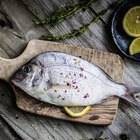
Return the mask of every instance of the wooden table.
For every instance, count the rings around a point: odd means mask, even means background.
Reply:
[[[0,80],[0,140],[11,140],[17,139],[33,140],[31,139],[40,140],[47,140],[51,139],[60,140],[91,140],[99,137],[104,139],[115,140],[121,139],[122,140],[130,139],[131,140],[140,140],[140,109],[125,101],[120,99],[119,108],[115,120],[112,125],[106,126],[95,126],[83,124],[73,123],[35,115],[24,112],[18,109],[15,104],[14,94],[11,88],[7,84]],[[32,38],[38,39],[42,35],[51,32],[55,34],[65,34],[72,31],[74,29],[80,28],[83,25],[91,21],[95,17],[97,13],[103,9],[108,7],[112,3],[118,0],[106,0],[108,1],[100,0],[95,3],[97,4],[92,4],[88,10],[79,13],[71,18],[59,23],[54,26],[47,25],[43,26],[35,26],[32,21],[33,19],[38,18],[42,19],[47,16],[52,14],[56,9],[62,5],[67,2],[73,2],[73,0],[21,0],[23,1],[15,0],[1,0],[0,3],[0,52],[4,57],[8,57],[13,58],[19,56],[25,48],[29,40],[34,39]],[[78,37],[75,37],[61,42],[73,45],[87,47],[96,49],[115,53],[119,53],[114,44],[111,37],[110,32],[110,25],[109,18],[113,10],[109,10],[99,21],[94,24],[83,34]],[[133,84],[138,86],[140,82],[140,63],[130,60],[124,57],[122,58],[125,65],[125,83]]]

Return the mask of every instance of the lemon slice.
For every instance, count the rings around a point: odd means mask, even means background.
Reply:
[[[140,37],[135,39],[134,39],[130,45],[129,50],[130,55],[133,55],[137,53],[140,53]]]
[[[64,107],[65,112],[70,116],[74,118],[82,117],[83,116],[88,113],[91,108],[91,106],[77,106],[69,107],[71,106],[67,107],[68,106]]]
[[[128,10],[128,11],[125,15],[123,19],[123,27],[126,33],[130,36],[135,37],[139,37],[140,35],[140,6],[136,6],[132,8]]]

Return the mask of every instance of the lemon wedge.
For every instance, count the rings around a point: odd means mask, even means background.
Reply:
[[[129,51],[130,55],[133,55],[137,53],[140,53],[140,37],[139,37],[135,39],[134,39],[130,45],[129,47]]]
[[[71,117],[76,118],[81,117],[88,113],[91,108],[91,106],[72,106],[74,107],[67,106],[69,107],[65,106],[64,109],[65,112]]]
[[[140,35],[140,6],[136,6],[134,7],[133,7],[130,9],[128,11],[125,15],[123,19],[123,27],[126,33],[130,36],[135,37],[139,37]]]

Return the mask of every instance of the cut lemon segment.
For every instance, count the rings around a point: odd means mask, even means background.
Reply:
[[[139,37],[140,35],[140,6],[136,6],[134,7],[133,7],[130,9],[128,11],[125,15],[123,19],[123,27],[126,33],[130,36],[135,37]]]
[[[133,55],[137,53],[140,53],[140,37],[135,39],[134,39],[130,45],[129,50],[130,55]]]
[[[91,106],[77,106],[69,107],[71,106],[67,107],[68,106],[64,107],[65,112],[70,116],[74,118],[82,117],[83,116],[88,113],[91,108]]]

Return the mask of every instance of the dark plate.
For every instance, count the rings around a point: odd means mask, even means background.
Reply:
[[[118,8],[114,13],[111,25],[111,30],[113,39],[118,48],[122,53],[123,54],[129,58],[135,60],[140,61],[140,53],[132,56],[130,55],[129,54],[129,46],[132,41],[134,38],[129,36],[129,35],[126,34],[122,26],[122,24],[123,18],[127,11],[131,8],[135,6],[140,6],[140,0],[128,0]]]

